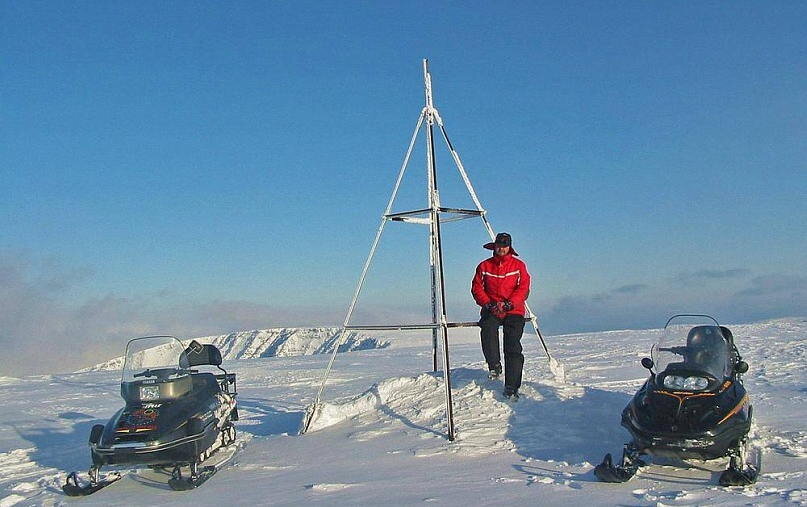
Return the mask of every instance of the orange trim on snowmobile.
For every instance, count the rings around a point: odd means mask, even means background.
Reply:
[[[718,422],[718,425],[721,424],[740,411],[749,401],[749,397],[747,392],[740,401],[725,417]]]
[[[683,402],[690,398],[715,396],[715,393],[701,393],[679,392],[673,392],[661,390],[657,390],[653,393],[661,394],[673,397],[677,399],[679,403],[678,409],[680,410],[683,404]]]
[[[697,397],[711,396],[715,396],[715,393],[700,393],[680,392],[672,392],[672,394],[676,395],[680,395],[682,398]]]
[[[680,400],[683,400],[687,398],[711,396],[715,396],[715,393],[702,393],[680,392],[674,392],[661,390],[657,390],[653,392],[655,393],[662,394],[674,397]]]

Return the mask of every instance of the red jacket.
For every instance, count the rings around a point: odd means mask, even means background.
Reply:
[[[509,253],[503,256],[493,256],[481,262],[477,267],[472,283],[471,292],[477,304],[483,307],[490,302],[510,301],[514,307],[507,314],[525,315],[525,301],[529,294],[531,279],[524,262]]]

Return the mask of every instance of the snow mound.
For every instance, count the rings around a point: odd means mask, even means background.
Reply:
[[[478,367],[463,367],[452,369],[452,389],[455,429],[455,441],[449,444],[446,439],[445,390],[441,374],[423,374],[416,377],[389,378],[375,385],[360,395],[346,400],[321,403],[314,415],[308,431],[351,431],[349,439],[363,442],[380,438],[389,438],[403,430],[415,429],[424,440],[411,451],[417,456],[427,457],[447,452],[464,456],[482,456],[502,452],[515,452],[529,459],[540,459],[568,466],[591,468],[592,447],[596,456],[607,452],[609,445],[620,444],[624,437],[618,423],[611,422],[629,399],[628,395],[585,386],[572,382],[560,383],[547,376],[541,379],[526,376],[520,390],[521,398],[515,403],[502,396],[503,382],[489,380],[481,362]],[[608,424],[596,424],[595,421],[608,421]]]
[[[428,374],[424,374],[417,377],[401,377],[388,379],[378,384],[374,385],[364,393],[344,403],[324,403],[320,406],[308,431],[316,431],[342,422],[351,418],[387,407],[395,409],[399,409],[407,405],[412,406],[416,403],[429,400],[439,393],[440,389],[438,379]]]
[[[215,345],[221,352],[224,360],[249,359],[263,357],[283,357],[331,353],[340,337],[341,327],[321,327],[319,328],[278,328],[238,332],[223,335],[195,338],[199,343]],[[344,342],[339,348],[339,352],[385,348],[389,345],[388,341],[350,330],[346,335]],[[119,370],[123,365],[123,356],[76,371],[80,373],[94,371]],[[189,343],[191,339],[183,341]]]
[[[381,437],[405,427],[415,428],[422,432],[425,438],[436,436],[442,448],[434,449],[429,444],[415,450],[415,455],[428,456],[445,450],[467,456],[480,456],[502,451],[512,451],[527,446],[538,449],[555,449],[568,442],[570,452],[558,457],[582,459],[583,452],[576,426],[570,430],[562,410],[554,413],[551,420],[540,404],[547,402],[554,404],[572,403],[587,394],[582,387],[546,381],[540,384],[531,382],[523,384],[521,401],[515,403],[505,400],[501,394],[501,382],[487,380],[484,369],[459,368],[452,371],[452,391],[456,439],[449,447],[444,448],[446,427],[444,379],[438,374],[423,374],[416,377],[399,377],[387,379],[375,385],[360,395],[342,402],[322,403],[317,409],[308,432],[325,430],[347,421],[355,431],[350,435],[351,440],[366,441]],[[544,426],[550,421],[551,430],[536,432],[533,423],[540,420]],[[598,403],[610,409],[610,400],[600,399]]]

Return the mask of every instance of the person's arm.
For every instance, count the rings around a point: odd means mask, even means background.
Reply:
[[[522,306],[528,297],[529,296],[531,279],[526,267],[526,264],[522,263],[520,267],[520,279],[518,284],[513,291],[508,299],[514,306]]]
[[[480,264],[476,269],[476,271],[472,281],[471,292],[476,302],[479,306],[484,307],[491,302],[491,299],[485,291],[482,272],[482,265]]]

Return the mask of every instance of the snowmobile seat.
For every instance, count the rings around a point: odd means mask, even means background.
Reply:
[[[214,345],[208,344],[203,345],[193,340],[181,355],[179,364],[183,367],[190,367],[204,365],[220,366],[222,363],[222,357],[220,351]]]
[[[721,346],[726,346],[726,342],[722,334],[722,330],[715,326],[695,326],[689,332],[687,338],[687,356],[691,356],[711,350],[715,350]]]
[[[730,358],[731,364],[735,365],[741,361],[742,359],[734,341],[733,333],[730,330],[730,329],[724,326],[720,326],[720,329],[724,337],[729,344]]]
[[[235,374],[229,373],[221,367],[222,361],[222,355],[218,348],[211,344],[207,344],[203,345],[193,340],[181,355],[180,362],[180,366],[186,368],[197,366],[209,365],[216,366],[223,374],[214,375],[207,372],[205,375],[211,375],[213,379],[217,382],[218,387],[215,391],[223,391],[234,395],[236,391],[236,385]],[[194,388],[203,388],[203,386],[194,384]],[[194,378],[200,375],[202,374],[194,374]]]
[[[689,332],[687,338],[687,347],[693,349],[700,349],[715,345],[717,343],[723,340],[722,331],[715,326],[695,326]]]
[[[720,330],[727,342],[732,346],[734,345],[734,340],[732,332],[726,327],[724,326],[720,326]]]
[[[685,356],[685,363],[701,365],[709,364],[720,357],[719,354],[720,347],[724,347],[727,354],[729,354],[732,348],[727,342],[720,327],[703,325],[694,327],[689,332],[687,338],[687,344]]]

